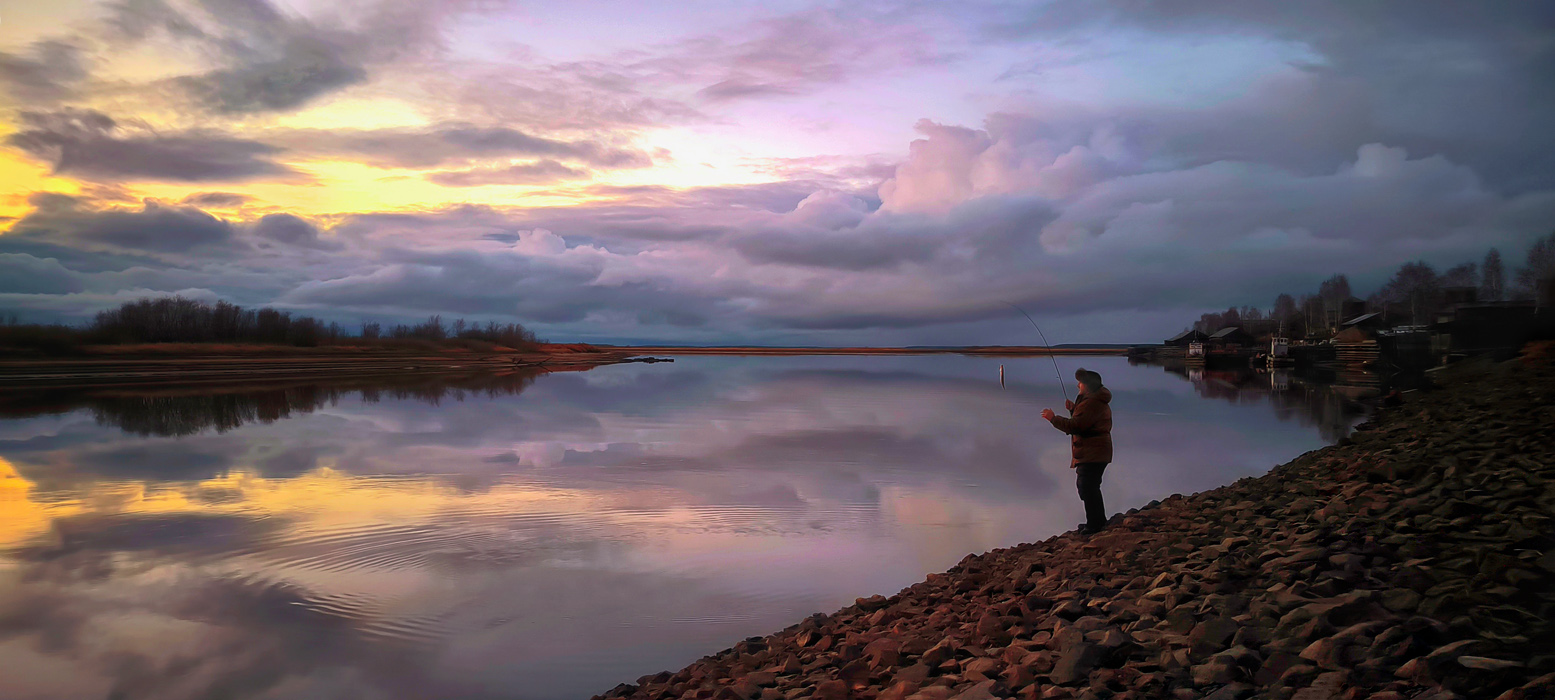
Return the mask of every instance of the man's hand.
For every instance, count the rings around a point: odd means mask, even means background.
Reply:
[[[1053,410],[1049,409],[1043,409],[1041,413],[1042,418],[1050,421],[1054,418],[1055,414]]]
[[[1066,399],[1065,404],[1066,410],[1073,411],[1075,405],[1073,401],[1067,400]]]

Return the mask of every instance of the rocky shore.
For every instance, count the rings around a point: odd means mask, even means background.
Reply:
[[[1310,452],[1261,476],[1190,496],[1177,495],[1116,517],[1108,529],[1088,538],[1071,533],[967,558],[953,568],[888,597],[876,595],[829,615],[818,614],[774,635],[751,638],[680,670],[647,676],[596,698],[712,698],[718,700],[985,700],[989,698],[1403,700],[1555,698],[1555,372],[1547,353],[1509,363],[1457,369],[1434,391],[1412,393],[1336,446]]]

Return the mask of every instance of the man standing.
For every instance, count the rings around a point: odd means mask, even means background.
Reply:
[[[1066,409],[1071,411],[1071,418],[1057,417],[1051,409],[1044,409],[1040,415],[1059,430],[1072,436],[1072,469],[1077,470],[1077,488],[1085,507],[1087,522],[1079,527],[1080,534],[1094,534],[1105,526],[1107,517],[1100,488],[1103,472],[1112,459],[1112,443],[1111,439],[1112,419],[1110,408],[1111,393],[1102,383],[1099,373],[1081,368],[1075,374],[1078,384],[1078,394],[1075,402],[1066,401]]]

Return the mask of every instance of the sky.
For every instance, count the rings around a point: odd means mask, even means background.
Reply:
[[[1011,302],[1033,314],[1053,342],[1158,342],[1210,310],[1271,303],[1279,292],[1306,293],[1337,272],[1368,294],[1406,260],[1448,267],[1499,248],[1513,267],[1555,220],[1555,5],[1517,0],[1262,3],[1119,0],[930,3],[522,2],[503,0],[61,0],[0,3],[0,309],[28,320],[78,322],[129,299],[170,295],[284,309],[347,324],[444,316],[523,323],[553,341],[809,344],[1037,344]]]

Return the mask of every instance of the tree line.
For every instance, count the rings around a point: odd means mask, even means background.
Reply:
[[[378,322],[363,323],[355,334],[338,323],[270,308],[248,309],[223,301],[212,303],[180,297],[142,298],[96,314],[85,326],[22,324],[12,315],[0,329],[0,346],[30,348],[47,352],[61,352],[77,346],[97,344],[194,343],[256,344],[307,347],[342,344],[391,344],[397,341],[480,341],[516,349],[530,348],[542,342],[531,330],[518,323],[472,322],[460,318],[446,324],[438,314],[416,324],[397,324],[385,331]]]
[[[1555,231],[1546,237],[1536,240],[1527,253],[1525,261],[1509,282],[1504,261],[1498,249],[1492,247],[1480,262],[1464,262],[1442,271],[1423,261],[1406,262],[1399,267],[1388,281],[1363,300],[1365,313],[1382,312],[1389,320],[1418,325],[1429,324],[1446,303],[1448,288],[1473,288],[1478,302],[1535,299],[1541,285],[1555,279]],[[1246,321],[1272,320],[1282,327],[1287,335],[1297,337],[1337,325],[1348,301],[1352,305],[1357,299],[1346,275],[1337,273],[1321,283],[1315,292],[1296,296],[1286,293],[1278,295],[1272,308],[1266,311],[1254,306],[1232,307],[1224,311],[1203,314],[1191,327],[1195,330],[1208,334],[1227,327],[1244,325]]]

